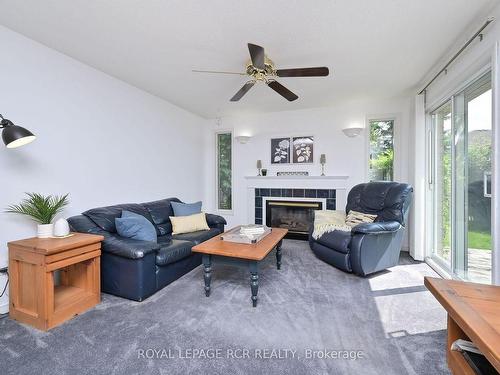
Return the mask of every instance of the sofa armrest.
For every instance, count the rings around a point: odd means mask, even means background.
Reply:
[[[388,221],[386,222],[380,222],[366,223],[360,224],[352,228],[352,233],[354,234],[358,233],[363,234],[372,234],[389,233],[396,232],[402,227],[400,223],[396,221]]]
[[[226,225],[227,223],[225,219],[221,216],[207,213],[206,216],[207,223],[209,226],[210,227],[216,227],[222,225]]]
[[[110,234],[108,233],[102,243],[102,251],[115,255],[130,259],[139,259],[150,253],[155,252],[160,249],[160,245],[155,242],[136,240],[123,237],[116,234]]]

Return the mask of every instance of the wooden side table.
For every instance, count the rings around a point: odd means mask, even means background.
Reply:
[[[446,346],[447,362],[452,374],[457,375],[472,375],[476,373],[460,352],[450,350],[452,343],[459,339],[464,339],[473,342],[484,355],[491,365],[500,373],[500,286],[487,285],[451,280],[446,280],[429,277],[424,277],[424,284],[445,309],[448,314],[448,337]]]
[[[100,268],[101,242],[104,236],[78,233],[74,233],[71,237],[63,238],[51,238],[45,239],[31,238],[8,243],[9,253],[10,297],[9,316],[17,321],[28,324],[45,331],[54,327],[94,306],[100,302]],[[55,271],[60,271],[60,280],[56,284]]]

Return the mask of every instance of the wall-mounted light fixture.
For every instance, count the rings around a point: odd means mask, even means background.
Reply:
[[[352,126],[347,127],[343,129],[342,130],[345,135],[351,138],[356,137],[365,129],[357,124],[353,124]]]
[[[16,125],[11,121],[4,118],[0,113],[0,129],[3,129],[2,134],[2,139],[7,148],[14,148],[22,146],[31,142],[36,139],[35,135],[28,130],[22,127]]]
[[[240,144],[244,144],[248,143],[248,142],[251,138],[251,136],[241,135],[240,136],[236,136],[235,138]]]

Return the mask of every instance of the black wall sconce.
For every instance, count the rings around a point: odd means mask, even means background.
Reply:
[[[16,125],[11,121],[4,118],[0,113],[0,129],[3,129],[2,134],[2,139],[7,148],[14,148],[22,146],[31,142],[36,139],[35,135],[28,130],[22,127]]]

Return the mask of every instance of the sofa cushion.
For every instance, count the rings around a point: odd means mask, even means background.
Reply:
[[[167,243],[162,244],[160,248],[157,252],[156,259],[156,265],[160,266],[164,266],[175,262],[185,258],[191,255],[191,249],[194,245],[192,242],[179,240],[172,240]]]
[[[147,219],[153,224],[153,220],[149,212],[146,208],[141,205],[137,204],[122,204],[118,205],[110,206],[96,208],[88,210],[82,213],[98,225],[102,229],[109,232],[114,233],[116,232],[115,219],[121,217],[122,211],[129,211],[143,216]]]
[[[122,218],[115,218],[115,224],[117,232],[120,236],[137,240],[156,242],[157,240],[157,234],[156,229],[152,223],[143,216],[126,210],[122,212]]]
[[[174,216],[170,217],[172,224],[172,233],[175,234],[189,233],[197,231],[206,230],[210,229],[207,223],[205,213],[199,213],[187,216],[180,216],[176,217]]]
[[[172,240],[172,237],[169,235],[164,235],[166,236],[162,236],[158,237],[157,242],[161,246],[169,244]]]
[[[181,234],[177,234],[172,236],[173,239],[190,241],[197,245],[198,244],[207,240],[217,235],[221,234],[220,230],[216,228],[213,228],[207,231],[199,231],[188,233]]]
[[[202,204],[201,200],[197,202],[193,203],[187,203],[171,202],[171,205],[175,216],[189,216],[195,214],[201,213]]]
[[[107,253],[134,260],[144,258],[146,255],[154,253],[160,249],[160,245],[155,242],[136,240],[119,236],[117,233],[113,233],[105,232],[105,238],[102,242],[102,254]]]
[[[351,232],[342,231],[338,230],[333,230],[335,231],[325,233],[317,239],[317,242],[329,248],[333,249],[337,251],[345,254],[349,253],[349,247],[351,240],[352,236]]]
[[[168,223],[165,223],[156,225],[158,236],[162,236],[169,235],[172,233],[172,225],[169,221]]]
[[[166,223],[170,223],[169,217],[175,215],[171,206],[171,202],[182,202],[176,198],[169,198],[165,199],[143,203],[142,204],[147,210],[150,214],[155,225]]]

